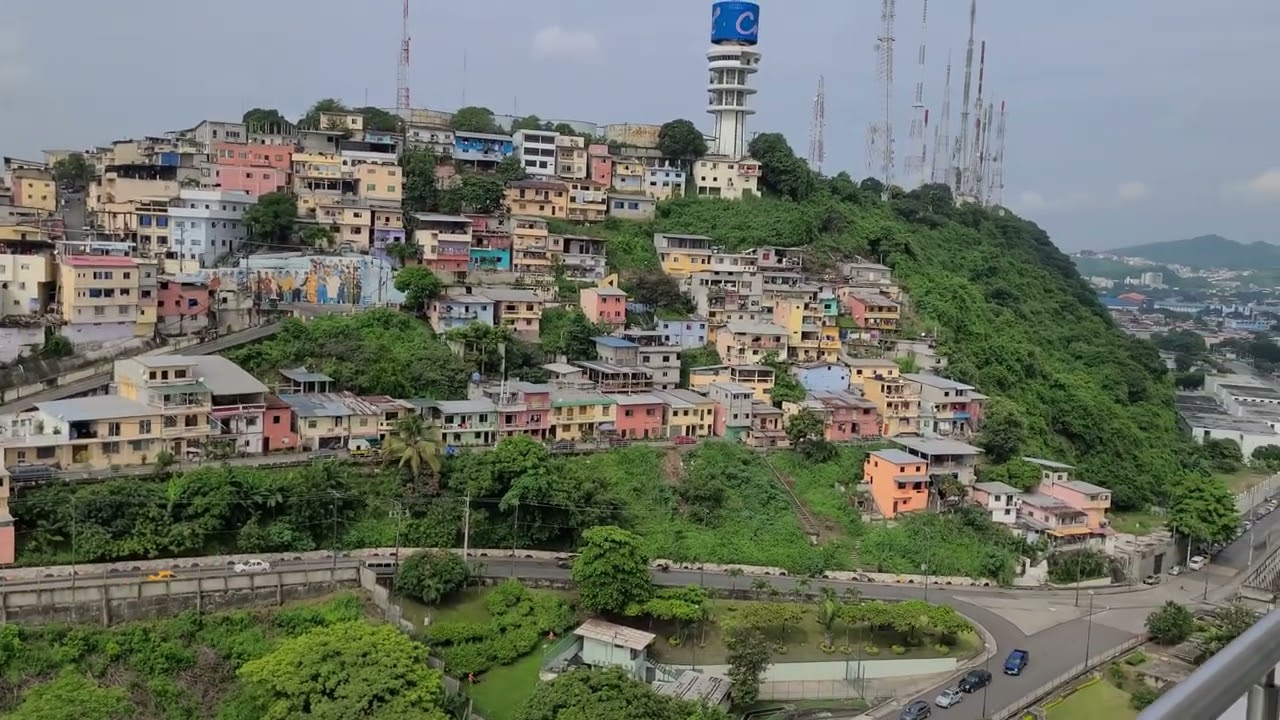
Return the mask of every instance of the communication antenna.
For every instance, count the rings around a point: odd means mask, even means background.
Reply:
[[[965,190],[966,194],[981,202],[981,192],[983,188],[982,172],[988,119],[984,116],[989,109],[984,103],[983,98],[985,63],[985,41],[982,41],[980,48],[979,70],[977,92],[975,103],[975,116],[974,139],[972,152],[968,162],[968,169],[966,173],[968,180]]]
[[[409,81],[410,53],[409,12],[410,0],[403,0],[402,19],[402,34],[397,75],[397,112],[404,121],[409,122],[411,105]]]
[[[818,89],[812,104],[812,114],[810,130],[808,160],[811,169],[821,175],[823,164],[825,160],[825,132],[826,126],[824,77],[820,76],[818,82]]]
[[[893,103],[893,60],[894,32],[893,27],[896,15],[896,0],[882,0],[882,29],[877,45],[878,60],[877,65],[879,79],[881,84],[883,117],[878,139],[879,143],[879,176],[883,185],[882,200],[887,200],[893,181],[894,142],[892,121]]]
[[[934,151],[932,156],[931,179],[933,183],[942,183],[950,185],[952,179],[949,172],[949,163],[953,161],[951,143],[949,133],[951,109],[951,74],[952,66],[949,52],[948,57],[940,116],[935,125]]]
[[[955,150],[955,166],[953,170],[953,191],[958,195],[963,194],[968,181],[966,177],[966,164],[971,154],[970,139],[970,121],[971,83],[974,49],[974,36],[976,21],[976,0],[971,0],[968,43],[966,51],[959,134]]]
[[[908,154],[906,161],[908,181],[918,181],[919,186],[926,183],[930,180],[926,172],[927,146],[925,137],[928,119],[928,113],[923,101],[926,57],[927,17],[928,0],[923,0],[922,8],[921,36],[918,51],[918,77],[915,86],[912,110],[912,117],[909,131]]]
[[[1005,101],[1002,100],[995,121],[995,139],[990,161],[990,171],[988,177],[987,202],[991,205],[1002,205],[1004,184],[1003,172],[1004,160],[1007,112]]]

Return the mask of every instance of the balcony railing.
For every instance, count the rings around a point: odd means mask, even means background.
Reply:
[[[208,425],[181,426],[163,427],[160,434],[164,437],[177,437],[207,435],[211,432]]]

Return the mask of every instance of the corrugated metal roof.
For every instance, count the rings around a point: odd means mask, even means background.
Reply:
[[[149,416],[160,412],[142,403],[116,395],[101,395],[97,396],[59,400],[36,403],[35,407],[40,411],[67,422],[105,420],[116,418]]]
[[[870,450],[868,454],[894,464],[913,464],[924,463],[924,460],[901,450],[893,449]]]
[[[618,349],[633,348],[639,348],[638,344],[625,339],[611,336],[596,336],[591,339],[599,345]]]

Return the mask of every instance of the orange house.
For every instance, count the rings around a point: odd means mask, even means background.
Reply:
[[[918,511],[927,509],[929,501],[929,486],[928,465],[926,461],[900,450],[888,449],[870,451],[864,461],[863,480],[867,485],[881,515],[890,520],[901,513]]]

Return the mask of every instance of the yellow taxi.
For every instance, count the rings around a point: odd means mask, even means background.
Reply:
[[[163,570],[151,574],[146,577],[146,581],[166,581],[176,579],[177,575],[171,570]]]

